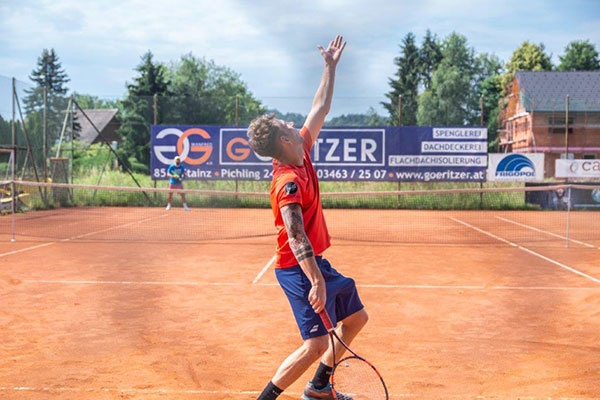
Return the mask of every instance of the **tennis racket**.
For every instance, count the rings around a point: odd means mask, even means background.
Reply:
[[[331,377],[331,385],[333,394],[335,399],[368,400],[389,400],[387,388],[381,375],[374,365],[353,351],[338,335],[335,330],[327,311],[323,310],[319,314],[325,327],[329,333],[333,352],[334,365]],[[335,344],[335,339],[351,354],[336,362]]]

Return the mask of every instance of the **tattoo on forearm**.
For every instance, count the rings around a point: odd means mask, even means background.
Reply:
[[[301,209],[299,205],[294,204],[281,208],[282,216],[287,230],[289,243],[292,250],[298,262],[310,257],[314,257],[314,252],[312,246],[305,233]]]
[[[311,245],[309,243],[308,245],[302,248],[295,250],[294,249],[294,254],[298,262],[299,262],[307,258],[315,256]]]

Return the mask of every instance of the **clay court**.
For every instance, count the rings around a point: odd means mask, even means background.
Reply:
[[[0,399],[219,399],[254,400],[284,358],[301,343],[288,305],[270,266],[275,241],[269,209],[194,209],[190,212],[157,208],[78,208],[31,212],[16,216],[16,241],[11,241],[8,216],[0,217],[0,319],[2,343],[0,347]],[[338,270],[355,278],[371,320],[352,348],[372,361],[383,374],[391,399],[600,399],[600,212],[571,212],[567,240],[565,211],[491,211],[325,210],[334,244],[325,255]],[[281,399],[298,399],[312,370],[282,395]]]

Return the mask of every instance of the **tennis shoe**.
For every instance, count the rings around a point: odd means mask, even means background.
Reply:
[[[337,397],[333,396],[331,385],[328,382],[327,386],[322,389],[316,389],[312,382],[308,382],[304,390],[302,397],[303,400],[354,400],[351,396],[346,395],[342,393],[337,392]]]
[[[190,211],[190,209],[187,205],[183,205],[185,206],[183,207],[185,211]]]
[[[168,204],[166,207],[166,211],[169,211],[171,208],[171,204]]]

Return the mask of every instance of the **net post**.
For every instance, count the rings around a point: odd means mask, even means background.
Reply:
[[[4,147],[0,148],[0,153],[8,153],[8,161],[7,165],[8,169],[5,179],[8,179],[2,184],[9,187],[9,196],[11,220],[10,227],[11,225],[10,231],[11,242],[16,242],[16,231],[15,229],[16,219],[15,215],[16,211],[16,201],[19,199],[16,193],[15,174],[15,164],[16,146],[11,147]]]
[[[566,194],[567,196],[567,211],[566,232],[566,242],[565,247],[569,249],[569,243],[570,237],[569,239],[570,231],[570,225],[571,203],[571,193],[572,185],[568,185]]]

